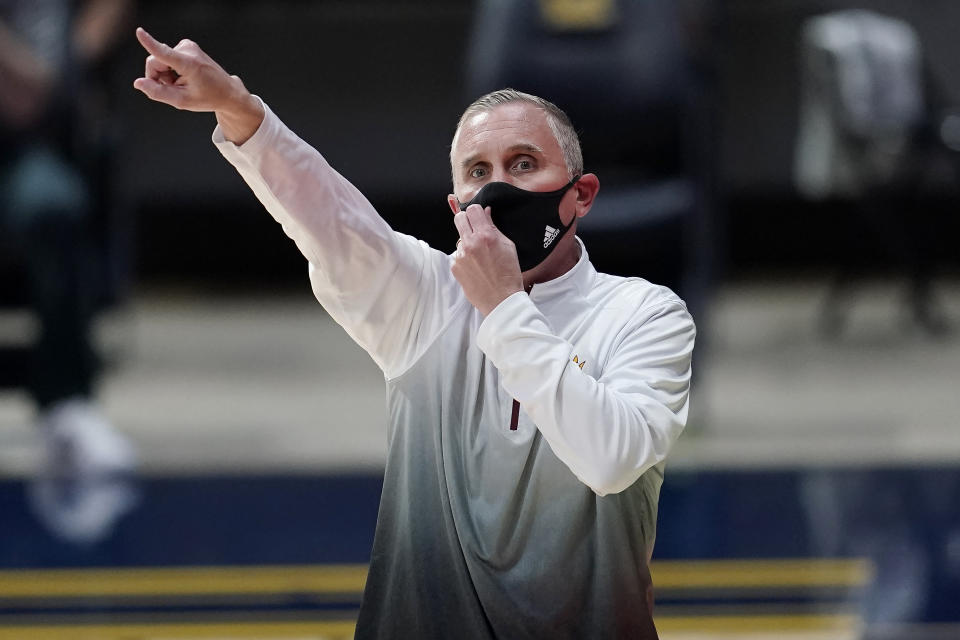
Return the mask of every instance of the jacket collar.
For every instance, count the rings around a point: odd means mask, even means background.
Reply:
[[[594,284],[596,272],[589,259],[586,249],[580,237],[574,237],[580,248],[580,256],[577,262],[571,269],[554,279],[533,285],[530,294],[531,300],[536,303],[549,302],[560,297],[580,296],[585,297]]]

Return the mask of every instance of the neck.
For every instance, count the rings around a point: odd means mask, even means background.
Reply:
[[[553,253],[551,253],[545,261],[522,274],[525,292],[529,293],[534,285],[554,279],[566,273],[576,265],[580,258],[581,252],[580,245],[575,238],[575,229],[570,229],[567,235]]]

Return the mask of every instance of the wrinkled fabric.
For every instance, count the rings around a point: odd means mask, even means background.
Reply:
[[[470,305],[450,271],[452,258],[389,228],[361,194],[268,111],[256,134],[239,148],[215,130],[213,140],[308,259],[312,290],[326,309],[371,356],[385,374],[389,422],[387,466],[369,572],[356,633],[357,638],[657,638],[652,619],[648,563],[655,536],[657,501],[667,454],[686,421],[694,325],[681,300],[668,290],[641,280],[596,273],[582,244],[580,262],[564,275],[506,299],[485,318]],[[515,429],[510,427],[514,402],[521,404]]]

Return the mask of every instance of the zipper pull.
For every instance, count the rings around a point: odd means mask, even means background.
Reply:
[[[518,425],[519,412],[520,406],[518,401],[514,400],[512,407],[512,412],[510,425],[509,429],[516,432]]]

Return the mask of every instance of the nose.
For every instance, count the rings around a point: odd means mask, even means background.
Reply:
[[[515,180],[514,176],[507,170],[503,169],[496,169],[491,172],[488,182],[504,182],[513,184]]]
[[[472,188],[472,190],[466,193],[464,199],[458,201],[461,205],[465,207],[466,203],[472,200],[482,188],[488,184],[495,182],[504,182],[516,186],[516,178],[508,171],[500,169],[493,169],[486,177],[482,184]]]

